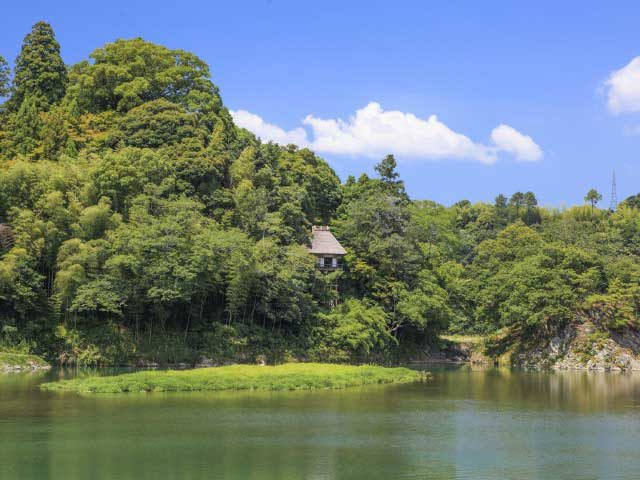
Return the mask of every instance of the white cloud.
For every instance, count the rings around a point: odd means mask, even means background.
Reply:
[[[534,162],[540,160],[543,156],[543,152],[530,136],[524,135],[508,125],[501,124],[492,131],[491,135],[491,139],[498,151],[502,151],[510,153],[518,160],[526,162]]]
[[[606,90],[608,106],[610,111],[615,114],[626,112],[640,112],[640,56],[634,58],[631,62],[621,69],[613,72],[604,84]]]
[[[425,120],[418,117],[411,113],[405,113],[398,111],[384,111],[378,103],[372,102],[358,111],[346,121],[339,119],[323,120],[310,115],[305,118],[304,123],[312,128],[314,138],[313,147],[317,150],[326,153],[360,155],[371,157],[379,157],[387,153],[393,153],[401,157],[438,159],[445,158],[467,158],[489,163],[495,162],[495,154],[486,147],[476,144],[467,137],[450,129],[434,115]]]
[[[301,127],[296,128],[292,130],[287,131],[275,125],[266,122],[259,116],[244,110],[230,111],[235,124],[250,131],[267,143],[271,141],[282,145],[293,144],[303,147],[308,146],[307,135],[305,130]]]
[[[392,152],[401,159],[427,159],[431,160],[454,159],[472,160],[488,164],[495,163],[500,153],[506,153],[521,161],[538,161],[544,154],[531,137],[522,134],[508,125],[499,125],[491,134],[491,143],[487,145],[474,142],[468,137],[451,129],[432,115],[426,119],[422,119],[411,113],[396,111],[385,111],[377,102],[370,102],[367,106],[358,110],[346,120],[338,119],[322,119],[309,114],[302,123],[311,130],[313,140],[309,140],[305,130],[301,126],[288,132],[281,128],[265,122],[258,116],[242,110],[231,112],[236,124],[251,131],[264,140],[283,144],[292,143],[309,147],[319,152],[340,155],[358,155],[376,158]]]

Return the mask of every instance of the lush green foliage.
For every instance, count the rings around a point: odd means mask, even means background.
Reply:
[[[291,356],[321,361],[360,361],[388,359],[436,341],[441,332],[485,334],[500,331],[510,343],[548,338],[568,323],[589,316],[605,328],[637,327],[640,304],[640,211],[635,197],[628,198],[615,213],[597,208],[601,195],[593,189],[585,198],[589,205],[559,211],[540,208],[532,191],[498,196],[493,204],[461,201],[448,208],[429,201],[413,201],[407,196],[393,156],[388,154],[376,167],[377,177],[349,177],[343,185],[328,164],[308,149],[264,143],[234,124],[205,63],[193,54],[140,40],[118,40],[94,51],[88,60],[66,68],[51,27],[40,21],[25,39],[11,80],[4,62],[0,60],[0,95],[9,94],[0,108],[0,327],[11,334],[5,345],[41,353],[58,362],[81,364],[117,364],[148,360],[195,363],[202,356],[219,360],[282,361]],[[312,224],[328,224],[348,252],[341,271],[322,275],[307,249]]]
[[[43,389],[84,393],[164,392],[191,391],[250,390],[286,390],[339,389],[361,385],[415,382],[423,378],[423,373],[405,368],[389,368],[377,366],[356,366],[329,364],[305,363],[298,364],[293,363],[275,366],[262,366],[240,365],[181,371],[144,371],[114,376],[80,378],[64,381],[42,384]]]

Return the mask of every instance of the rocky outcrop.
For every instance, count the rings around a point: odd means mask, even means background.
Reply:
[[[630,329],[619,332],[599,328],[590,321],[585,321],[567,327],[545,345],[540,347],[513,354],[512,363],[528,368],[550,368],[560,370],[622,371],[640,371],[640,332]]]
[[[445,336],[440,338],[439,342],[430,344],[422,345],[420,349],[403,354],[397,359],[396,363],[469,363],[477,365],[489,365],[495,363],[493,359],[489,357],[485,354],[481,343],[476,341],[467,341],[463,338],[461,339]]]

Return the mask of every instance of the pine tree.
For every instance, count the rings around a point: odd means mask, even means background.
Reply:
[[[397,165],[394,155],[390,154],[384,157],[374,168],[379,175],[385,190],[395,196],[400,197],[404,200],[408,200],[408,196],[406,194],[403,181],[399,179],[399,173],[396,171]]]
[[[31,95],[34,99],[38,110],[48,110],[49,106],[56,103],[64,96],[67,82],[67,69],[60,55],[60,46],[56,40],[53,30],[48,23],[41,21],[33,26],[32,30],[24,39],[21,51],[17,58],[14,73],[13,94],[11,103],[14,110],[18,110],[26,97]]]
[[[584,198],[585,201],[590,203],[591,207],[591,213],[593,214],[595,207],[600,200],[602,200],[602,195],[595,189],[590,189],[586,196]]]
[[[395,182],[400,175],[396,172],[397,162],[392,154],[388,155],[382,160],[374,167],[376,171],[384,182],[391,183]]]
[[[509,201],[509,205],[515,208],[516,212],[516,216],[519,216],[520,210],[524,205],[525,201],[525,195],[521,192],[515,192],[511,197]]]

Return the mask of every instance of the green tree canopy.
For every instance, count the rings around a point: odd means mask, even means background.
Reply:
[[[155,148],[174,144],[187,138],[196,138],[201,146],[204,142],[207,131],[198,131],[196,124],[197,120],[194,115],[186,112],[184,108],[165,99],[161,98],[143,104],[128,111],[124,117],[118,122],[117,129],[111,136],[109,141],[113,146],[120,142],[128,146]]]
[[[640,193],[628,197],[622,202],[626,205],[632,208],[636,208],[640,209]]]
[[[82,110],[92,112],[101,112],[109,110],[125,112],[146,102],[162,99],[181,105],[189,111],[203,113],[217,110],[222,106],[217,89],[211,81],[208,66],[194,54],[180,50],[174,50],[137,38],[130,40],[118,40],[94,51],[90,56],[92,62],[85,61],[73,66],[69,75],[71,93]]]

